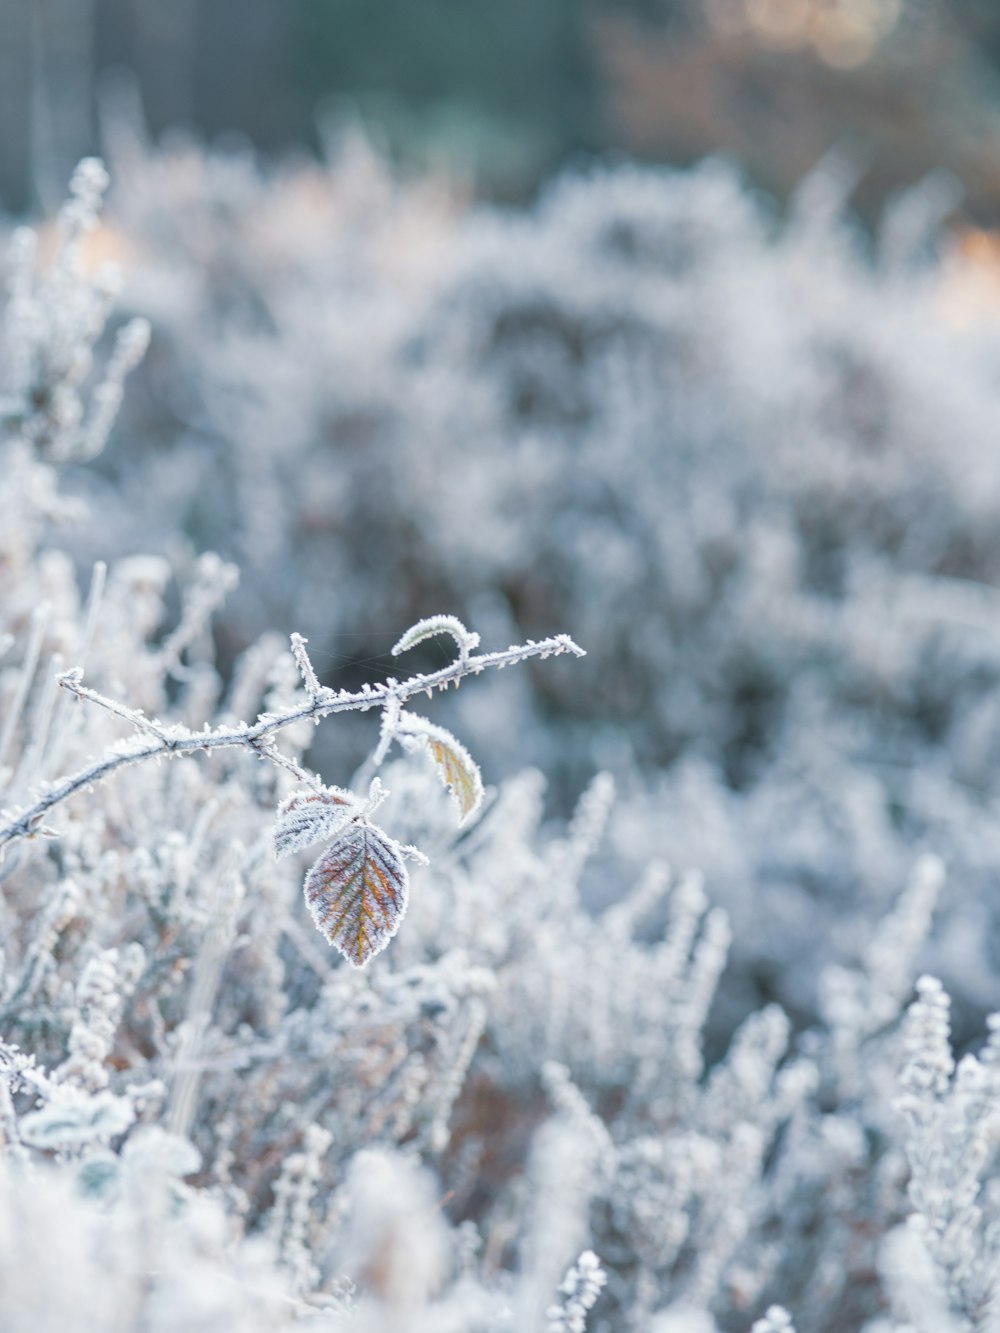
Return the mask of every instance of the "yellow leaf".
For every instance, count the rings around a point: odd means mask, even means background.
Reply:
[[[461,822],[465,822],[478,808],[482,800],[483,790],[479,769],[465,748],[458,740],[444,729],[428,724],[426,743],[442,781],[449,789],[459,808]]]

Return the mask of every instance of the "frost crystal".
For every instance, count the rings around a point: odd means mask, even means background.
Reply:
[[[354,966],[361,967],[386,946],[399,927],[406,910],[409,879],[400,850],[380,829],[364,820],[357,820],[338,836],[309,872],[305,884],[306,901],[317,928]]]

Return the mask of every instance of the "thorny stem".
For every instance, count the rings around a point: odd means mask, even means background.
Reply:
[[[279,713],[260,715],[254,725],[192,732],[179,727],[161,725],[83,685],[80,671],[70,671],[58,677],[60,685],[79,698],[94,701],[146,733],[121,745],[76,773],[55,783],[32,805],[16,812],[11,820],[0,827],[0,847],[38,831],[44,814],[78,791],[103,780],[119,769],[152,758],[234,747],[246,747],[293,773],[299,780],[315,785],[317,780],[274,748],[272,738],[286,727],[305,719],[319,720],[332,714],[402,704],[419,694],[442,690],[471,674],[479,674],[485,669],[506,667],[534,657],[544,658],[567,653],[584,657],[584,652],[567,634],[494,652],[461,658],[436,671],[349,692],[322,687],[305,702]]]

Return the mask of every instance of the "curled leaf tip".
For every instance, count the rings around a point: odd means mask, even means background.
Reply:
[[[391,650],[393,656],[397,656],[429,638],[442,634],[449,634],[454,638],[463,658],[479,645],[480,637],[477,633],[469,631],[454,615],[438,615],[421,620],[407,630]]]

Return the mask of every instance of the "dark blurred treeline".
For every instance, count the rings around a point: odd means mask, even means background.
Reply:
[[[860,204],[876,208],[890,190],[942,165],[961,179],[972,210],[987,221],[1000,215],[1000,5],[994,0],[503,0],[128,0],[0,0],[0,201],[16,210],[58,200],[71,163],[98,145],[100,90],[113,70],[133,74],[154,133],[179,124],[205,135],[242,134],[266,151],[317,145],[322,115],[360,116],[388,149],[409,160],[445,159],[487,193],[516,198],[528,192],[556,166],[577,155],[617,151],[681,163],[717,150],[735,155],[759,182],[782,197],[830,147],[848,148],[867,171]]]

